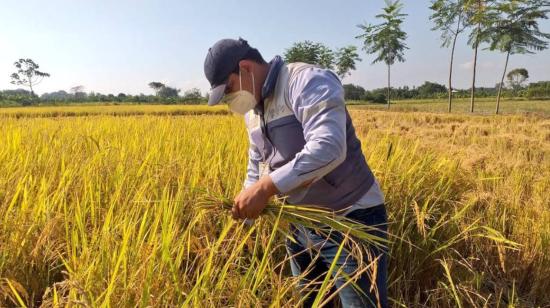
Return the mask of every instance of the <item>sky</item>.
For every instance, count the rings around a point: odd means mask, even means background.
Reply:
[[[384,5],[383,0],[313,1],[300,1],[282,0],[275,1],[229,0],[191,1],[183,0],[24,0],[0,0],[0,89],[13,89],[18,87],[10,84],[10,74],[14,72],[13,62],[20,58],[31,58],[40,65],[40,69],[52,75],[34,89],[38,93],[65,90],[77,85],[83,85],[86,91],[106,93],[153,94],[147,84],[154,80],[184,90],[196,87],[206,92],[210,87],[203,74],[203,63],[207,51],[218,39],[243,37],[268,60],[281,54],[296,41],[310,40],[323,43],[333,49],[348,45],[363,46],[355,37],[361,33],[357,25],[367,22],[376,23],[374,16],[379,13]],[[431,31],[429,1],[405,0],[403,12],[408,15],[402,29],[408,33],[406,61],[392,67],[392,86],[419,85],[426,81],[446,83],[450,50],[440,47],[439,33]],[[351,76],[345,78],[342,82],[358,84],[368,89],[384,87],[386,83],[386,68],[384,64],[371,64],[373,57],[360,50],[361,61]],[[530,73],[529,81],[550,80],[550,50],[531,55],[511,55],[509,68],[525,67]],[[481,51],[478,60],[478,86],[493,86],[500,80],[506,56],[497,52]],[[454,87],[465,88],[470,87],[473,52],[466,44],[466,38],[464,34],[456,45]],[[543,31],[550,32],[550,21],[540,23]]]

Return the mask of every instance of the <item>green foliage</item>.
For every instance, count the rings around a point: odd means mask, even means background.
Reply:
[[[550,81],[540,81],[542,82],[531,83],[527,89],[526,97],[530,98],[549,98],[550,96]]]
[[[192,88],[192,89],[185,91],[183,97],[185,99],[202,99],[202,95],[200,89],[196,88]]]
[[[324,68],[329,69],[334,69],[334,52],[329,48],[322,44],[320,45],[319,54],[319,59],[317,64]]]
[[[469,35],[468,43],[472,48],[476,48],[479,44],[485,40],[488,33],[487,29],[495,19],[493,7],[496,4],[496,0],[464,0],[464,9],[466,16],[466,25],[472,29]]]
[[[285,51],[284,56],[285,61],[289,63],[300,62],[318,65],[324,68],[332,69],[334,65],[334,54],[330,48],[321,43],[305,40],[307,41],[298,42],[294,43],[290,48]]]
[[[317,65],[323,68],[328,69],[335,70],[338,76],[342,79],[349,75],[351,71],[356,69],[355,64],[361,60],[357,52],[357,47],[351,45],[339,48],[335,52],[322,43],[307,41],[296,42],[284,52],[284,60],[288,63],[300,62]]]
[[[383,104],[387,103],[386,96],[384,93],[384,89],[376,89],[371,91],[367,91],[362,87],[357,85],[351,84],[343,84],[345,95],[345,100],[356,100],[365,101],[378,104]]]
[[[336,53],[336,71],[339,77],[342,79],[349,75],[351,70],[356,70],[355,63],[361,60],[357,52],[357,47],[351,45],[345,47],[339,48]]]
[[[364,100],[366,92],[366,90],[362,87],[358,85],[350,84],[344,84],[343,86],[346,100]]]
[[[163,83],[159,82],[155,82],[153,81],[148,84],[150,88],[151,88],[155,91],[156,95],[158,95],[160,90],[165,86]]]
[[[50,74],[43,72],[38,70],[40,66],[31,59],[27,58],[28,59],[20,59],[13,64],[17,68],[17,72],[11,74],[11,83],[15,85],[21,85],[29,87],[32,95],[34,95],[33,86],[35,86],[42,82],[44,77],[50,77]]]
[[[528,71],[524,68],[519,68],[511,70],[507,75],[507,78],[510,85],[514,90],[518,90],[522,87],[522,83],[526,81],[529,77]]]
[[[70,90],[71,93],[75,94],[79,93],[83,93],[84,92],[84,88],[86,88],[82,85],[79,85],[72,87]]]
[[[489,43],[488,49],[492,51],[496,50],[501,52],[513,54],[530,54],[536,51],[541,51],[549,47],[546,40],[550,39],[550,34],[540,31],[538,20],[548,18],[547,14],[550,12],[550,1],[538,0],[518,0],[516,1],[507,1],[499,2],[488,10],[488,26],[483,30],[481,35],[482,39]]]
[[[34,97],[31,92],[23,89],[18,89],[14,90],[8,90],[0,91],[0,106],[9,106],[26,105],[30,105]]]
[[[372,103],[381,104],[386,104],[387,102],[386,96],[383,92],[382,94],[380,91],[378,93],[374,92],[371,96],[367,96],[367,100],[374,102]]]
[[[376,15],[376,18],[384,20],[382,23],[375,25],[369,24],[357,25],[364,33],[355,37],[363,40],[363,48],[367,54],[374,54],[375,58],[372,63],[383,62],[387,65],[388,78],[387,97],[387,107],[390,107],[391,84],[390,71],[391,67],[396,61],[401,62],[405,62],[404,51],[408,48],[405,43],[407,35],[401,28],[403,22],[406,15],[401,13],[402,3],[398,0],[394,1],[386,0],[386,6],[382,14]]]
[[[41,100],[50,101],[61,101],[69,99],[73,99],[73,94],[71,94],[63,90],[59,90],[54,92],[41,94],[40,98]],[[76,100],[76,97],[74,97],[74,100]]]
[[[433,0],[430,8],[433,12],[429,19],[435,24],[432,30],[442,31],[441,32],[442,47],[449,47],[456,36],[465,30],[467,26],[464,14],[464,0]]]
[[[178,89],[165,86],[163,86],[158,92],[158,96],[164,98],[171,98],[178,97],[180,90]]]
[[[396,99],[425,99],[440,98],[444,96],[447,89],[444,85],[427,81],[426,81],[421,86],[409,88],[408,86],[396,88],[392,88],[393,97]],[[368,91],[360,86],[352,84],[343,85],[345,93],[345,100],[355,100],[366,101],[374,103],[386,103],[387,101],[386,93],[387,89],[381,88],[375,89]]]
[[[492,51],[496,50],[501,52],[506,53],[506,60],[500,84],[500,89],[502,89],[507,68],[509,56],[515,54],[528,54],[548,48],[548,44],[545,40],[550,39],[550,34],[541,32],[538,25],[538,19],[547,19],[547,15],[550,10],[550,1],[540,0],[519,0],[515,1],[504,1],[498,2],[492,7],[488,11],[485,23],[487,25],[481,33],[480,38],[489,43],[488,49]],[[497,99],[496,113],[499,113],[500,90]]]
[[[395,1],[390,1],[386,0],[386,6],[382,14],[376,15],[376,18],[384,20],[381,24],[375,25],[369,24],[357,25],[364,33],[356,37],[363,40],[363,48],[367,54],[373,54],[376,56],[372,63],[383,62],[389,66],[393,65],[396,61],[401,62],[405,62],[404,51],[408,48],[405,43],[407,35],[401,28],[404,18],[407,14],[400,13],[403,5],[399,0]]]
[[[439,94],[443,94],[447,92],[447,88],[443,85],[427,81],[426,82],[417,88],[418,94],[418,98],[428,98],[435,97]]]
[[[120,93],[117,95],[92,92],[87,93],[83,92],[69,93],[63,90],[48,93],[44,93],[39,97],[31,95],[30,91],[21,89],[9,90],[0,91],[0,106],[16,106],[36,104],[45,105],[55,105],[78,104],[102,102],[107,103],[126,103],[131,104],[135,103],[139,104],[144,103],[179,104],[198,104],[206,102],[205,98],[201,96],[197,88],[186,91],[183,96],[175,96],[163,97],[152,95],[147,95],[143,94],[135,95]],[[171,91],[179,91],[175,89]]]

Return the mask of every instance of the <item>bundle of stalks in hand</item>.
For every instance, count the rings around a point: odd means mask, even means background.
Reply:
[[[301,228],[307,228],[318,234],[322,235],[330,241],[334,241],[334,233],[339,233],[338,251],[323,281],[314,281],[303,286],[302,293],[310,292],[314,289],[318,292],[315,300],[316,306],[322,306],[332,300],[337,294],[340,289],[350,284],[358,288],[354,281],[365,272],[375,278],[377,269],[376,264],[377,258],[368,254],[367,246],[374,246],[386,250],[390,243],[389,237],[382,237],[374,235],[382,232],[375,226],[367,226],[340,214],[345,210],[337,212],[324,208],[312,206],[286,204],[283,199],[272,199],[261,213],[260,220],[272,228],[271,235],[268,246],[270,246],[278,232],[291,241],[296,242],[290,227]],[[214,195],[209,193],[197,204],[201,209],[212,211],[231,211],[233,204],[232,200],[222,195]],[[342,251],[346,251],[348,256],[357,260],[358,268],[354,273],[345,273],[342,268],[338,268],[337,263],[341,255]],[[344,278],[346,283],[326,297],[328,292],[334,285],[337,277]],[[319,253],[313,253],[313,258],[319,258]],[[310,269],[306,269],[301,275],[305,276]],[[312,250],[316,250],[320,247],[308,247]],[[255,225],[265,226],[257,223]]]
[[[282,233],[291,240],[295,240],[289,230],[289,223],[298,226],[302,226],[322,233],[326,232],[328,226],[333,231],[339,232],[350,236],[352,241],[360,241],[366,244],[386,248],[390,241],[384,238],[371,234],[370,231],[381,231],[374,226],[368,226],[357,222],[340,214],[346,209],[339,211],[331,211],[330,209],[312,206],[302,205],[293,205],[285,204],[283,199],[272,199],[267,205],[260,215],[264,217],[270,217],[266,220],[275,227],[277,231]],[[233,206],[233,201],[224,196],[215,196],[209,195],[201,200],[198,204],[200,208],[212,210],[231,210]]]

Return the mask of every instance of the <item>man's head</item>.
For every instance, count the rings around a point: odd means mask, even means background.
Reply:
[[[213,45],[209,50],[205,59],[204,68],[205,74],[212,87],[208,104],[212,106],[220,103],[226,94],[243,94],[245,90],[252,95],[257,103],[261,98],[261,89],[267,74],[268,66],[257,49],[251,48],[245,40],[222,39]],[[236,98],[229,95],[230,99]]]

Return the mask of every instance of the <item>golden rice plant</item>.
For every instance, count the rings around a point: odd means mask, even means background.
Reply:
[[[99,114],[93,116],[71,117],[3,117],[0,122],[0,306],[114,306],[205,306],[212,307],[235,306],[297,306],[301,299],[295,278],[290,275],[284,243],[287,223],[314,219],[338,228],[341,221],[314,209],[272,204],[262,218],[252,225],[233,221],[223,208],[241,188],[245,172],[248,143],[241,118],[225,115],[171,116],[167,115],[113,116]],[[547,305],[550,261],[547,252],[550,241],[548,200],[544,193],[549,187],[547,150],[543,138],[550,128],[546,119],[514,116],[493,118],[388,112],[352,111],[365,155],[385,191],[390,223],[390,297],[394,306],[499,306],[511,303],[517,306]],[[327,291],[332,283],[330,274],[323,287]],[[328,293],[323,293],[318,303],[330,300]],[[164,105],[150,108],[164,113]],[[350,234],[361,229],[348,225]],[[507,137],[515,130],[517,135],[511,140]],[[485,149],[475,157],[477,147]],[[334,276],[340,274],[337,268],[332,268]],[[484,129],[489,134],[478,136]]]

